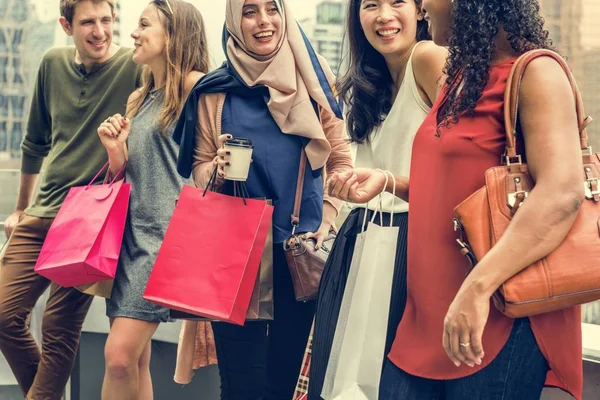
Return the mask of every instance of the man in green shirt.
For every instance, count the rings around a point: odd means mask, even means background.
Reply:
[[[22,163],[19,191],[15,211],[5,222],[5,232],[9,240],[0,263],[0,347],[27,399],[44,400],[60,399],[70,374],[79,343],[81,328],[93,298],[73,288],[63,288],[34,273],[34,266],[49,228],[70,188],[87,184],[107,161],[106,152],[97,135],[97,128],[104,119],[116,113],[124,113],[128,96],[136,89],[141,70],[132,60],[132,49],[121,48],[112,42],[115,14],[113,0],[60,0],[60,23],[67,34],[73,38],[75,47],[56,48],[47,52],[42,59],[35,84],[27,130],[22,145]],[[31,335],[28,322],[30,313],[39,298],[50,285],[51,291],[43,317],[41,351]],[[44,172],[35,201],[30,203],[44,159]]]

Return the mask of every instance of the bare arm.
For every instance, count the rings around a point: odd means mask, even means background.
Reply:
[[[520,121],[525,141],[528,167],[535,184],[528,197],[515,215],[503,236],[477,265],[465,280],[448,311],[445,322],[444,346],[451,360],[458,365],[462,362],[467,364],[480,363],[484,353],[481,340],[489,312],[490,298],[502,283],[536,261],[546,256],[559,246],[574,223],[583,199],[582,170],[582,160],[578,137],[578,125],[573,94],[564,71],[554,60],[544,57],[533,60],[526,70],[520,92]],[[469,343],[465,346],[458,347],[458,342]]]
[[[31,174],[22,172],[20,178],[19,190],[15,210],[17,212],[23,212],[30,204],[35,188],[39,175],[40,174]]]
[[[116,114],[102,122],[97,131],[99,137],[107,152],[109,164],[109,169],[112,176],[116,176],[123,168],[127,160],[127,147],[126,143],[130,129],[130,119],[119,114]],[[132,102],[142,94],[141,89],[136,89],[128,98],[125,115],[129,115],[130,109]]]
[[[475,269],[472,280],[479,283],[484,291],[490,295],[505,281],[529,265],[552,252],[563,241],[574,222],[583,199],[583,187],[581,183],[582,160],[578,137],[578,126],[573,95],[565,73],[555,61],[549,58],[538,58],[529,64],[523,80],[520,96],[520,120],[525,141],[528,166],[535,184],[526,201],[515,215],[504,235]]]
[[[395,184],[395,195],[408,203],[409,187],[409,178],[404,176],[393,176],[393,179],[388,179],[387,184],[385,175],[380,170],[369,168],[357,168],[355,169],[332,175],[328,181],[329,194],[337,198],[354,203],[360,204],[364,204],[368,202],[385,190],[390,193],[394,193],[394,182]],[[389,172],[388,177],[392,176]]]
[[[433,42],[427,41],[422,43],[415,49],[412,60],[415,79],[421,93],[427,96],[425,100],[431,107],[438,96],[445,79],[443,72],[444,67],[448,53],[447,49],[436,45]]]

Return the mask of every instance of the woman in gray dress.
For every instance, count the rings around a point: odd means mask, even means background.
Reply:
[[[179,0],[153,0],[142,13],[138,27],[131,35],[135,42],[134,62],[145,65],[143,85],[129,97],[125,118],[118,114],[108,118],[98,129],[99,136],[108,153],[111,174],[118,174],[127,161],[126,179],[132,185],[127,224],[111,299],[107,300],[107,314],[110,319],[111,327],[105,349],[106,367],[101,399],[152,399],[152,385],[149,369],[151,338],[160,323],[168,320],[169,311],[144,300],[142,296],[181,188],[185,182],[175,170],[179,150],[171,135],[188,93],[201,76],[208,71],[208,54],[202,17],[197,9],[190,4]]]

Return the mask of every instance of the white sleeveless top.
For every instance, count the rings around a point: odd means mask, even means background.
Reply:
[[[389,171],[396,176],[409,176],[413,141],[418,129],[429,112],[430,108],[421,97],[414,75],[412,61],[412,55],[417,46],[414,46],[406,70],[404,77],[391,109],[386,118],[370,135],[370,141],[360,144],[353,143],[352,152],[355,168],[377,168]],[[384,193],[383,204],[383,211],[391,212],[393,207],[393,212],[408,212],[408,203],[396,197],[394,202],[394,196],[390,193]],[[347,204],[351,208],[364,208],[365,204]],[[373,210],[376,206],[375,199],[369,203],[368,208]]]

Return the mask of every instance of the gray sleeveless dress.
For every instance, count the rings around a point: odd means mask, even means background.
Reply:
[[[107,300],[107,317],[125,317],[152,322],[164,322],[169,320],[169,310],[150,303],[142,298],[147,282],[183,184],[192,182],[179,176],[176,170],[176,166],[179,147],[172,138],[174,124],[163,135],[160,131],[158,119],[164,102],[164,89],[158,89],[146,98],[138,113],[131,121],[131,129],[128,139],[129,159],[126,172],[126,181],[132,184],[128,215],[118,267],[111,298]]]

